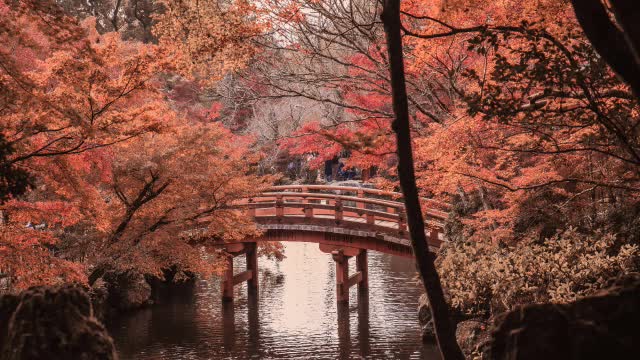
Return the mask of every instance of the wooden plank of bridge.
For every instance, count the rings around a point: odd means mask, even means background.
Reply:
[[[230,254],[234,256],[244,253],[246,249],[245,243],[230,243],[225,245],[225,251]]]
[[[319,243],[319,248],[322,252],[326,253],[331,254],[336,251],[341,251],[344,256],[349,257],[357,256],[363,249],[348,246],[340,245],[334,245]]]

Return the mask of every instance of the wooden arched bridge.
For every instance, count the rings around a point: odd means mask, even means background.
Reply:
[[[288,185],[272,187],[258,196],[238,202],[233,206],[248,212],[264,232],[259,238],[250,238],[234,243],[227,243],[223,245],[229,254],[227,270],[222,287],[223,300],[233,300],[233,285],[247,281],[250,294],[258,291],[256,243],[263,241],[289,241],[318,243],[321,250],[332,254],[336,264],[337,301],[348,301],[348,288],[358,283],[360,290],[366,290],[368,285],[367,249],[404,257],[413,257],[407,228],[404,204],[400,193],[357,187],[317,185]],[[444,221],[448,215],[449,205],[426,198],[423,203],[427,236],[430,250],[436,250],[444,240],[442,233]],[[247,269],[236,276],[233,272],[233,256],[246,254]],[[348,258],[356,256],[356,274],[348,276]]]

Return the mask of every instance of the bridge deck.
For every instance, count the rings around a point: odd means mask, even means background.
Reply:
[[[273,187],[253,198],[237,203],[235,207],[246,210],[266,232],[262,240],[271,241],[301,241],[340,244],[369,249],[405,256],[411,256],[411,249],[407,229],[404,204],[396,200],[402,198],[401,194],[372,189],[316,185],[294,185]],[[426,231],[430,248],[434,251],[444,240],[442,231],[449,208],[446,204],[427,199],[422,202],[426,208]]]

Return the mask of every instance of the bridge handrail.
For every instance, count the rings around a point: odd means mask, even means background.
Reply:
[[[326,199],[338,199],[346,201],[360,202],[365,203],[378,205],[397,208],[404,208],[404,203],[384,199],[364,198],[353,196],[336,194],[314,193],[285,192],[264,192],[261,197],[273,197],[278,196],[290,198],[301,198],[309,200],[317,199],[315,200]]]
[[[402,193],[370,188],[345,186],[329,185],[279,185],[277,186],[272,186],[266,189],[269,192],[280,192],[287,189],[294,190],[316,190],[339,191],[360,193],[367,194],[372,194],[380,196],[387,196],[396,199],[400,199],[404,198]],[[423,202],[447,209],[451,208],[451,204],[432,199],[424,198],[420,198]]]
[[[361,215],[374,215],[378,218],[382,218],[397,222],[400,218],[400,214],[384,212],[379,210],[365,209],[349,206],[342,206],[343,214],[354,213]],[[284,204],[284,207],[293,208],[305,209],[309,208],[321,210],[335,210],[335,205],[328,205],[312,203],[291,202]],[[240,209],[244,208],[253,209],[267,209],[274,208],[278,205],[276,201],[271,201],[267,202],[263,202],[239,204],[234,205],[233,208]],[[437,215],[441,214],[430,214],[426,220],[430,224],[437,224],[440,226],[444,226],[444,217]],[[288,216],[283,214],[282,216]]]
[[[404,207],[404,203],[400,202],[381,199],[375,199],[335,194],[313,193],[287,192],[265,192],[259,196],[249,199],[250,203],[257,204],[261,203],[260,199],[265,199],[269,201],[264,204],[271,208],[274,198],[277,199],[279,198],[283,200],[296,199],[307,200],[334,200],[347,201],[364,204],[368,204],[394,208],[396,212],[403,213],[405,209]],[[446,212],[434,209],[426,209],[426,214],[439,220],[443,220],[447,218],[448,214]],[[312,207],[313,204],[308,204]]]

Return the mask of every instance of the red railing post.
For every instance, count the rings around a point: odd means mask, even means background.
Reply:
[[[303,197],[301,202],[305,205],[303,209],[305,217],[308,218],[312,218],[313,216],[313,212],[312,208],[308,205],[309,201],[306,195],[301,196]],[[300,189],[302,193],[308,193],[308,187],[304,186]]]
[[[365,203],[363,202],[357,202],[356,208],[357,207],[359,209],[365,209]],[[357,197],[360,198],[364,198],[364,191],[362,190],[358,190],[357,193]]]
[[[342,200],[339,196],[335,196],[335,203],[334,208],[336,224],[342,221],[343,219],[343,211]]]
[[[275,203],[276,209],[276,217],[280,218],[284,216],[284,205],[283,196],[279,194],[280,195],[276,195],[276,205]]]
[[[249,198],[248,201],[248,213],[251,217],[255,218],[256,214],[256,208],[252,205],[254,202],[253,198]]]
[[[367,213],[366,216],[366,223],[369,225],[374,225],[375,223],[375,216],[373,214]]]
[[[406,231],[407,230],[406,217],[404,209],[400,208],[398,210],[398,229],[400,233],[400,234],[404,234]]]

